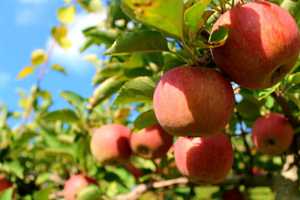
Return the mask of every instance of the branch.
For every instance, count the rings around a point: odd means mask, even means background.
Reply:
[[[146,184],[141,184],[135,187],[131,192],[126,194],[120,195],[114,198],[116,200],[135,200],[139,198],[142,194],[149,190],[154,189],[168,187],[170,186],[183,184],[187,184],[189,181],[188,179],[184,177],[180,177],[180,178],[173,179],[160,181]]]
[[[139,198],[142,194],[150,190],[178,185],[186,185],[190,183],[192,183],[185,177],[179,177],[181,178],[177,178],[168,180],[164,180],[156,182],[146,184],[142,184],[138,185],[130,192],[126,194],[122,194],[113,198],[115,200],[135,200]],[[235,176],[228,179],[223,182],[222,185],[244,185],[248,187],[267,186],[272,186],[273,184],[274,179],[271,175],[267,175],[255,176],[249,175],[251,176]]]
[[[300,124],[299,120],[295,117],[294,117],[290,108],[287,100],[286,100],[281,92],[274,92],[273,91],[272,96],[281,107],[283,112],[293,126],[296,127],[300,125]]]

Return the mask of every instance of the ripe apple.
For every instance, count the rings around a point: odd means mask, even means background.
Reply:
[[[280,154],[286,151],[289,147],[293,139],[294,131],[291,125],[288,120],[284,115],[277,113],[271,113],[267,115],[259,118],[254,122],[252,133],[252,139],[258,151],[262,152],[261,153],[273,155]]]
[[[221,133],[218,133],[213,135],[205,137],[196,137],[192,138],[186,137],[179,137],[174,146],[175,161],[178,169],[182,174],[188,177],[194,182],[201,183],[210,184],[214,184],[222,182],[226,177],[232,167],[233,163],[233,151],[231,143],[229,139],[226,135]]]
[[[131,155],[131,150],[129,141],[131,133],[130,129],[122,125],[114,124],[108,124],[110,125],[105,125],[100,128],[93,130],[93,134],[91,140],[90,146],[92,155],[94,156],[96,160],[102,163],[119,162],[123,162],[127,160]]]
[[[228,190],[224,192],[222,196],[222,200],[243,200],[245,199],[243,195],[239,190],[238,188],[235,188]]]
[[[86,187],[91,184],[96,184],[96,180],[93,179],[86,176],[82,174],[75,174],[77,175],[73,175],[65,182],[64,187],[64,192],[63,190],[64,198],[66,200],[76,200],[76,196],[78,195],[80,191]]]
[[[229,35],[224,45],[218,48],[212,49],[213,58],[218,67],[225,71],[231,79],[243,87],[255,89],[270,87],[282,79],[293,67],[298,57],[300,49],[300,37],[297,24],[291,15],[286,11],[275,4],[265,1],[257,1],[238,5],[225,13],[217,20],[212,29],[213,33],[221,27],[225,27],[229,29]]]
[[[12,187],[12,183],[8,180],[6,178],[4,175],[0,175],[0,192],[2,192],[7,189],[11,187]]]
[[[172,145],[173,141],[173,137],[165,132],[159,125],[153,125],[151,126],[143,129],[137,133],[131,135],[130,142],[132,150],[138,155],[145,158],[149,159],[160,158],[164,156]]]
[[[173,135],[186,136],[201,136],[210,134],[218,131],[226,125],[230,118],[233,111],[234,103],[233,91],[229,82],[218,72],[212,69],[200,67],[181,66],[167,71],[162,77],[155,90],[153,101],[154,111],[160,125],[169,133]]]

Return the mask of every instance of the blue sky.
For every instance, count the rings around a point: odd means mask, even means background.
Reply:
[[[18,105],[18,96],[17,92],[19,88],[28,90],[32,84],[36,82],[36,76],[31,76],[23,80],[17,80],[16,77],[19,71],[25,66],[29,65],[31,52],[36,49],[45,48],[49,45],[50,38],[49,37],[51,28],[59,23],[56,19],[56,10],[63,5],[63,0],[0,0],[0,25],[1,29],[0,34],[0,101],[8,105],[11,110],[15,110]],[[94,68],[83,60],[78,51],[80,43],[77,42],[71,49],[66,52],[56,47],[53,54],[50,58],[50,63],[59,63],[67,69],[68,77],[54,72],[47,74],[41,85],[42,87],[54,93],[55,107],[59,107],[64,106],[63,100],[59,98],[59,93],[64,90],[72,90],[86,97],[90,95],[92,91],[91,79],[94,72]],[[80,31],[83,27],[103,21],[103,15],[96,14],[88,15],[81,13],[70,27],[70,40],[82,41]],[[87,53],[96,52],[100,52],[99,48],[94,48]]]

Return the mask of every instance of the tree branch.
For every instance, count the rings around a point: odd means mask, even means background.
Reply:
[[[184,185],[188,183],[189,181],[188,179],[184,177],[180,177],[180,178],[173,179],[160,181],[146,184],[141,184],[136,186],[131,192],[126,194],[120,195],[114,198],[116,200],[135,200],[139,198],[142,194],[149,190],[154,189],[168,187],[170,186],[184,184]]]
[[[113,198],[115,200],[135,200],[139,198],[142,194],[150,190],[178,185],[186,185],[190,183],[192,183],[185,177],[179,177],[181,178],[177,178],[168,180],[164,180],[156,182],[146,184],[142,184],[138,185],[130,192],[126,194],[122,194]],[[272,186],[274,181],[272,176],[271,175],[267,175],[257,176],[248,175],[246,176],[236,176],[232,177],[226,180],[221,184],[226,185],[240,185],[240,184],[244,185],[248,187],[267,186]]]
[[[283,112],[293,126],[296,127],[300,125],[300,121],[297,118],[293,116],[292,112],[288,104],[288,102],[284,97],[282,93],[278,91],[279,92],[274,92],[273,91],[272,96],[281,107]]]

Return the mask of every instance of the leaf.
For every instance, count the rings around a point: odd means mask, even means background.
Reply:
[[[134,123],[134,127],[137,129],[142,129],[158,123],[157,118],[156,120],[155,114],[153,110],[149,110],[149,111],[144,112],[139,115],[135,120]]]
[[[51,188],[46,188],[44,189],[43,189],[39,191],[34,192],[33,199],[34,200],[48,200],[52,190]]]
[[[3,105],[0,105],[0,129],[5,128],[3,127],[7,124],[6,123],[8,116],[8,110],[7,106]]]
[[[80,119],[79,118],[76,113],[72,110],[66,109],[61,109],[63,110],[58,110],[50,112],[42,116],[42,118],[46,121],[58,121],[67,122],[71,123],[76,122]]]
[[[29,66],[25,67],[21,70],[17,76],[17,79],[23,79],[32,74],[33,74],[36,68],[35,66]]]
[[[101,83],[95,90],[92,96],[89,100],[89,106],[88,104],[89,109],[90,109],[96,106],[102,101],[109,97],[114,93],[118,91],[123,84],[124,82],[124,80],[119,78],[115,76],[108,79]]]
[[[156,83],[150,78],[148,77],[140,77],[130,80],[123,85],[114,103],[118,104],[122,104],[136,102],[152,102],[153,95]]]
[[[150,26],[154,27],[166,33],[179,38],[183,38],[183,17],[184,5],[182,0],[123,0],[121,3],[121,7],[124,12],[130,17]]]
[[[74,6],[68,6],[66,7],[62,7],[58,9],[57,13],[57,17],[60,22],[64,24],[68,24],[73,22],[74,20],[74,18],[76,10]]]
[[[31,55],[31,61],[32,65],[39,65],[43,64],[47,61],[48,57],[46,53],[43,49],[38,49],[34,51],[33,51]]]
[[[18,162],[20,161],[12,161],[10,162],[6,162],[2,164],[0,164],[0,167],[1,171],[4,171],[8,173],[12,173],[13,174],[19,178],[23,179],[24,175],[24,170],[23,166]]]
[[[65,49],[67,49],[71,47],[72,46],[71,42],[67,36],[68,36],[68,30],[66,26],[60,26],[56,27],[53,27],[51,31],[52,36],[59,46]]]
[[[98,200],[101,195],[101,193],[99,189],[96,185],[92,185],[88,186],[79,191],[77,198],[75,199],[80,200]]]
[[[229,29],[225,27],[220,27],[219,29],[215,31],[210,35],[209,42],[208,41],[209,48],[214,48],[219,47],[225,44],[226,41],[228,37],[229,31]]]
[[[161,33],[154,31],[137,31],[133,32],[128,32],[124,34],[118,38],[117,39],[111,47],[111,48],[107,50],[106,54],[115,55],[123,54],[127,54],[137,52],[151,52],[164,51],[168,51],[167,41],[166,40]]]
[[[13,200],[13,188],[8,188],[10,189],[7,189],[0,193],[0,200]]]
[[[287,77],[287,80],[289,84],[296,84],[294,85],[300,84],[300,72],[298,72],[293,74],[292,74]]]
[[[60,96],[66,100],[69,104],[80,110],[83,110],[84,109],[85,99],[86,98],[84,98],[78,94],[72,91],[64,91],[60,93]]]
[[[67,75],[67,73],[65,69],[65,68],[58,64],[53,64],[51,67],[52,70],[63,74],[63,75]]]
[[[203,15],[205,10],[211,1],[212,0],[201,0],[199,1],[185,11],[184,16],[185,23],[193,32],[197,32],[202,25],[203,27],[204,22]]]

